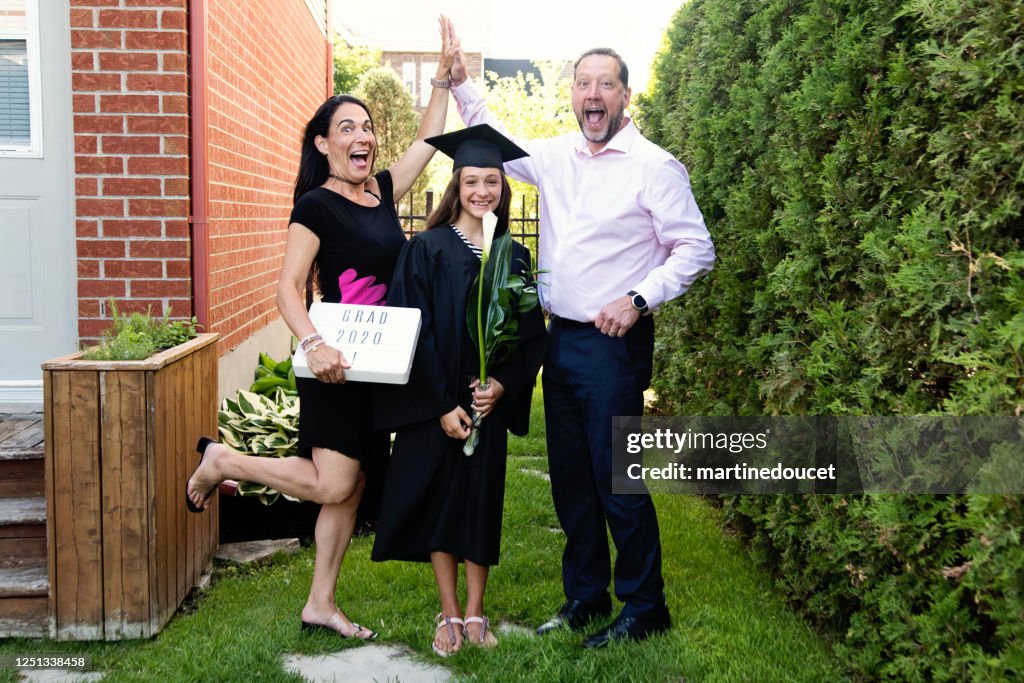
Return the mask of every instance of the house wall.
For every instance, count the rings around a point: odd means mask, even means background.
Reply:
[[[104,299],[113,295],[124,310],[144,310],[151,305],[156,313],[171,305],[175,317],[191,315],[188,209],[189,205],[187,35],[187,0],[70,0],[72,90],[78,290],[78,330],[81,341],[92,342],[109,323]]]
[[[386,51],[381,53],[381,60],[384,65],[390,67],[404,81],[404,64],[409,63],[415,64],[415,85],[413,94],[414,108],[421,113],[426,109],[423,98],[423,87],[429,87],[429,78],[436,75],[436,65],[439,60],[437,52],[404,52]],[[483,78],[483,54],[478,52],[466,52],[466,59],[467,71],[471,79],[479,83]],[[428,90],[426,99],[430,99]],[[423,65],[430,65],[426,70]]]
[[[209,173],[210,291],[211,328],[221,334],[220,351],[224,355],[279,318],[274,295],[282,261],[295,177],[297,172],[302,128],[327,95],[328,76],[327,41],[305,0],[239,3],[235,0],[208,0]],[[249,377],[255,364],[255,353],[241,360]]]
[[[151,309],[160,314],[170,305],[174,317],[192,316],[190,211],[189,0],[69,0],[70,5],[79,338],[91,344],[110,323],[106,298],[113,296],[124,311]],[[209,331],[219,332],[221,395],[247,382],[255,362],[254,347],[284,357],[290,336],[276,309],[275,288],[284,250],[303,125],[329,93],[328,42],[321,27],[326,25],[326,1],[294,0],[254,3],[207,0],[207,54],[208,164]]]

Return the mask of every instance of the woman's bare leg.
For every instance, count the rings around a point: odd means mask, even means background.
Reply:
[[[354,485],[346,476],[346,468],[341,462],[352,458],[335,457],[318,460],[315,456],[316,451],[325,449],[314,449],[314,460],[298,457],[276,458],[257,457],[240,454],[221,443],[213,443],[207,449],[202,461],[189,480],[187,490],[189,497],[196,506],[204,504],[203,498],[207,492],[226,479],[249,481],[269,486],[285,494],[304,500],[325,504],[337,504],[348,498]]]
[[[364,628],[358,631],[351,621],[336,605],[335,594],[341,565],[353,533],[357,509],[365,486],[365,475],[359,470],[359,461],[325,449],[313,449],[314,464],[321,465],[325,459],[338,459],[342,461],[345,480],[354,482],[350,495],[341,502],[322,506],[315,528],[316,555],[310,592],[302,612],[302,620],[309,623],[329,625],[347,637],[356,636],[363,638],[371,636],[371,629]],[[340,621],[334,618],[336,614]]]

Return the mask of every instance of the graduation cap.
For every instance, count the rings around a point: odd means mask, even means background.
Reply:
[[[527,156],[529,154],[488,124],[479,124],[461,130],[425,139],[425,142],[454,159],[453,170],[468,166],[483,168],[501,168],[504,163]]]

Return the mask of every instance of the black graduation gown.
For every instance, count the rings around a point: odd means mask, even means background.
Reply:
[[[421,308],[422,327],[408,385],[376,385],[377,428],[397,431],[372,552],[372,560],[429,561],[429,552],[440,550],[488,567],[498,563],[503,504],[508,430],[523,436],[528,430],[532,388],[546,349],[546,332],[540,307],[519,316],[519,341],[515,352],[488,372],[505,386],[505,394],[481,424],[480,441],[472,457],[462,454],[463,441],[450,438],[441,428],[439,418],[460,404],[471,415],[469,382],[479,374],[478,356],[466,327],[466,301],[480,266],[480,261],[450,227],[438,227],[414,236],[402,249],[388,296],[388,305]],[[520,244],[513,243],[513,270],[522,273],[529,270],[530,252]]]

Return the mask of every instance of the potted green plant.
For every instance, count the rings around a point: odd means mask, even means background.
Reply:
[[[43,363],[45,452],[49,561],[51,637],[58,640],[116,639],[150,637],[159,632],[209,565],[218,542],[217,515],[188,516],[182,497],[186,481],[199,456],[192,451],[199,435],[212,433],[216,427],[217,375],[216,334],[196,334],[194,321],[171,321],[169,311],[159,318],[147,313],[122,314],[112,302],[113,325],[99,346]]]

